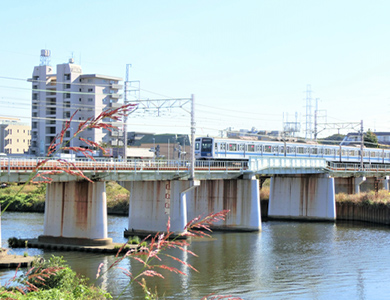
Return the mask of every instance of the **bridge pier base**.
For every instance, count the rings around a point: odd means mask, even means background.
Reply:
[[[389,190],[390,188],[389,184],[389,180],[390,176],[384,176],[382,182],[382,189]]]
[[[321,220],[334,221],[336,218],[335,193],[334,178],[322,174],[314,175],[278,175],[271,178],[268,215],[270,218],[287,219],[316,220]]]
[[[364,177],[355,177],[354,180],[355,190],[355,194],[359,194],[361,191],[360,187],[362,183],[366,181],[366,177],[362,176]]]
[[[157,232],[166,232],[168,217],[170,218],[170,230],[176,234],[183,233],[187,222],[199,216],[204,216],[227,209],[231,210],[225,220],[212,225],[212,229],[221,230],[244,231],[261,231],[261,221],[258,180],[202,180],[197,188],[193,181],[144,181],[122,182],[123,186],[130,191],[129,220],[129,226],[124,235],[142,235],[153,234]]]
[[[107,237],[107,216],[106,199],[105,182],[72,181],[70,182],[56,182],[47,185],[44,222],[44,234],[38,237],[38,241],[41,242],[65,244],[88,245],[106,245],[112,243],[112,239]]]

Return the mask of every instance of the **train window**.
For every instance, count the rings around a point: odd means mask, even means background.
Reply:
[[[290,153],[295,153],[296,152],[296,148],[294,147],[290,147]]]
[[[220,146],[221,151],[222,150],[226,150],[226,143],[221,143]]]
[[[324,149],[320,148],[318,148],[318,154],[322,155],[324,151]]]
[[[237,145],[235,144],[229,144],[229,151],[236,151],[237,149]]]
[[[293,147],[287,146],[286,149],[286,153],[295,153],[295,147]]]
[[[261,147],[261,145],[256,145],[256,152],[262,152]]]
[[[348,150],[348,155],[350,156],[354,156],[355,155],[355,151],[353,150]]]
[[[318,149],[316,148],[311,148],[311,154],[318,154]]]
[[[346,154],[346,150],[342,149],[341,154],[343,156],[347,155]]]
[[[239,151],[244,151],[245,145],[246,144],[239,144]]]
[[[280,153],[284,153],[284,146],[280,146]]]
[[[272,146],[272,151],[273,153],[277,153],[278,151],[278,146]]]
[[[266,152],[270,153],[271,151],[271,146],[267,145],[265,145],[264,148],[264,152]]]
[[[255,150],[255,146],[253,145],[247,145],[247,151],[250,152],[254,152]]]
[[[302,154],[304,153],[304,148],[302,147],[297,147],[297,153]]]
[[[195,144],[195,150],[200,150],[200,144],[201,143],[197,142]]]

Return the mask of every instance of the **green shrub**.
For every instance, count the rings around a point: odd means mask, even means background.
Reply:
[[[16,299],[112,299],[111,295],[98,288],[92,286],[88,286],[87,282],[87,278],[78,276],[77,274],[66,265],[65,260],[61,257],[52,256],[49,260],[43,260],[42,258],[38,258],[32,263],[32,268],[15,281],[20,284],[24,290],[28,292],[26,296],[22,297],[16,289],[11,289],[14,294],[11,298]],[[34,286],[39,290],[37,291],[29,291],[32,284]],[[5,288],[1,288],[0,292],[5,292]],[[4,294],[0,293],[0,297],[4,297]]]
[[[141,240],[138,236],[131,236],[133,237],[129,237],[128,242],[128,244],[133,244],[137,245],[140,244]]]

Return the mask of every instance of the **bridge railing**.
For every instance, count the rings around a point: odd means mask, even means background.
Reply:
[[[324,170],[327,166],[326,160],[322,158],[311,158],[289,157],[251,157],[249,161],[249,170],[255,172],[259,172],[265,170],[279,170],[287,173],[291,172],[295,172],[295,170],[300,170],[304,169],[311,170]]]
[[[390,165],[388,164],[365,164],[362,169],[361,164],[353,163],[338,163],[328,162],[328,165],[327,169],[333,172],[351,172],[372,173],[386,173],[390,174]]]
[[[107,158],[108,159],[97,158],[95,161],[88,159],[79,158],[71,160],[59,160],[55,158],[50,158],[42,167],[43,170],[52,170],[59,166],[69,168],[79,168],[80,170],[91,171],[132,171],[136,172],[141,171],[182,171],[180,172],[190,171],[191,163],[185,160],[156,160],[146,159],[127,160]],[[239,171],[246,170],[248,165],[246,161],[214,161],[207,160],[203,161],[195,161],[195,169],[201,171],[207,170],[212,171],[216,171],[220,170],[225,171]],[[46,157],[39,157],[35,158],[9,158],[1,160],[0,164],[2,172],[6,171],[17,170],[32,171],[37,165],[40,162],[47,159]]]

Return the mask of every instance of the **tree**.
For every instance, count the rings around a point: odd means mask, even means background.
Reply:
[[[376,135],[369,129],[368,130],[364,136],[364,145],[369,148],[378,148],[378,139]]]

